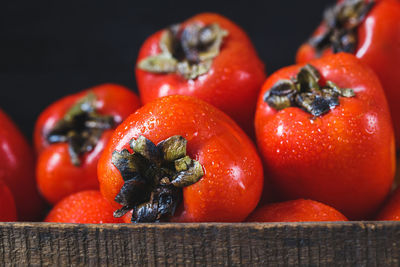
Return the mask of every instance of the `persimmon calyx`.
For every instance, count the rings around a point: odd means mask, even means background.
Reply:
[[[190,23],[182,31],[179,24],[170,27],[163,32],[161,36],[159,46],[161,51],[159,54],[145,58],[138,63],[138,68],[149,72],[158,73],[175,73],[179,74],[186,79],[194,79],[201,75],[207,73],[210,69],[214,58],[218,56],[224,39],[229,34],[216,23],[205,26],[202,26],[198,23]]]
[[[156,145],[143,136],[131,140],[130,147],[133,151],[131,154],[127,149],[120,151],[114,151],[112,155],[112,163],[119,171],[124,181],[124,184],[115,198],[115,201],[124,207],[114,212],[114,217],[120,217],[126,214],[129,210],[133,210],[131,222],[156,222],[165,221],[169,218],[174,215],[176,209],[180,203],[182,198],[182,188],[193,184],[200,180],[204,175],[203,168],[199,162],[186,155],[187,140],[179,135],[168,138]]]
[[[113,116],[103,115],[96,112],[96,97],[93,92],[89,92],[88,94],[77,101],[67,112],[61,120],[59,120],[47,135],[46,138],[50,144],[68,142],[68,149],[71,161],[76,166],[81,166],[81,161],[80,156],[87,152],[92,151],[101,137],[104,131],[113,127],[115,123]]]
[[[324,19],[325,29],[319,34],[309,39],[308,43],[314,47],[319,56],[324,50],[331,47],[334,53],[342,52],[354,53],[357,46],[357,28],[362,23],[369,12],[375,4],[374,0],[346,0],[327,9],[324,14]]]
[[[339,105],[339,96],[344,97],[354,97],[356,93],[351,89],[345,88],[341,88],[331,81],[327,81],[324,86],[320,86],[320,79],[321,75],[317,69],[308,63],[307,65],[300,69],[296,77],[294,77],[289,80],[283,79],[274,84],[274,86],[264,94],[264,100],[268,105],[277,110],[281,110],[290,107],[298,107],[311,114],[315,117],[321,116],[330,110]]]

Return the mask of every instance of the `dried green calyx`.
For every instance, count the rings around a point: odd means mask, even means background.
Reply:
[[[165,30],[162,34],[159,45],[162,52],[154,56],[150,56],[142,60],[138,64],[138,68],[147,71],[155,73],[177,73],[187,79],[194,79],[201,75],[206,73],[210,70],[213,60],[219,53],[224,37],[228,35],[227,31],[219,27],[219,25],[214,23],[206,26],[202,26],[197,23],[188,24],[182,31],[180,25],[175,25]]]
[[[81,166],[81,161],[80,156],[87,152],[93,150],[104,131],[113,127],[115,123],[113,116],[109,116],[98,114],[96,111],[96,97],[93,92],[89,92],[87,95],[77,101],[73,107],[69,109],[62,119],[56,123],[56,124],[47,135],[47,141],[52,144],[55,143],[67,142],[68,144],[70,158],[72,163],[76,166]]]
[[[114,151],[112,157],[112,163],[119,170],[124,181],[124,184],[115,198],[115,201],[124,207],[114,212],[114,217],[120,217],[127,213],[129,210],[133,210],[131,222],[156,222],[165,221],[173,215],[182,198],[182,188],[194,184],[203,177],[204,173],[201,164],[186,155],[186,147],[187,143],[186,139],[181,136],[173,136],[163,141],[156,145],[142,135],[135,139],[131,139],[130,146],[134,153],[131,153],[125,149],[121,151]]]
[[[268,91],[264,94],[264,101],[268,103],[273,109],[281,110],[290,107],[298,107],[311,114],[315,117],[320,116],[326,113],[331,109],[339,105],[339,96],[346,97],[352,97],[356,95],[352,89],[343,89],[341,88],[331,81],[327,81],[324,86],[320,86],[320,73],[316,68],[309,64],[300,69],[300,70],[296,77],[294,77],[290,80],[280,80]]]
[[[357,46],[357,28],[363,21],[375,3],[375,0],[346,0],[327,9],[324,14],[324,21],[326,26],[325,30],[316,36],[312,37],[309,42],[316,50],[319,56],[326,48],[332,48],[333,52],[336,53],[341,52],[354,53]]]

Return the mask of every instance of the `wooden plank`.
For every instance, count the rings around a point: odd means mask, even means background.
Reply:
[[[44,266],[62,266],[66,265],[81,266],[125,266],[129,265],[144,266],[216,266],[220,265],[239,266],[290,266],[294,265],[319,266],[398,266],[400,254],[400,222],[340,222],[336,223],[267,223],[217,224],[213,223],[195,224],[153,224],[91,225],[33,223],[0,223],[0,265],[9,266],[19,265]]]

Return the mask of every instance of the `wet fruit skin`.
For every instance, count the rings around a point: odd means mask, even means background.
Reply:
[[[99,191],[91,190],[84,191],[73,194],[63,199],[55,205],[49,213],[44,221],[46,222],[67,223],[82,223],[80,224],[89,223],[95,224],[108,223],[123,223],[122,219],[114,218],[113,214],[114,210],[111,204],[103,197]]]
[[[205,174],[198,182],[183,189],[183,202],[179,210],[172,219],[172,221],[185,222],[203,222],[222,221],[226,222],[243,221],[256,206],[259,200],[263,185],[263,172],[261,162],[254,146],[250,140],[238,126],[225,114],[203,101],[192,97],[182,96],[168,96],[154,101],[144,106],[125,120],[116,130],[101,157],[98,167],[98,176],[102,194],[118,208],[121,207],[113,200],[124,183],[120,173],[111,161],[112,151],[120,151],[125,148],[131,150],[128,144],[131,139],[142,135],[149,139],[155,144],[169,137],[176,135],[182,135],[187,141],[187,153],[193,159],[199,161],[203,167]]]
[[[387,220],[400,221],[400,189],[398,188],[399,189],[395,190],[391,196],[382,208],[377,217],[377,220]]]
[[[5,183],[1,180],[0,181],[0,222],[9,222],[16,221],[17,219],[16,209],[14,200],[13,196],[11,192]]]
[[[331,221],[347,221],[346,217],[338,211],[333,208],[322,203],[311,200],[300,199],[276,203],[268,204],[256,209],[247,219],[246,221],[251,222],[286,222]]]
[[[42,213],[44,206],[44,202],[41,198],[37,189],[35,178],[35,163],[33,150],[30,145],[14,123],[1,109],[0,111],[0,181],[4,181],[13,194],[17,209],[18,219],[22,221],[34,221],[39,219]]]
[[[86,95],[91,91],[96,95],[96,102],[97,112],[104,115],[113,115],[117,125],[132,113],[140,106],[140,102],[137,96],[128,89],[122,86],[113,84],[103,84],[70,96],[65,97],[49,106],[40,116],[35,126],[34,138],[36,151],[39,155],[36,172],[38,186],[41,193],[49,203],[54,204],[70,194],[80,191],[99,188],[97,177],[97,163],[101,153],[112,133],[113,129],[105,130],[100,139],[92,151],[85,153],[82,157],[82,164],[78,167],[73,165],[69,156],[67,143],[61,143],[49,144],[46,139],[47,135],[54,126],[77,101]]]
[[[156,74],[136,68],[136,77],[142,102],[145,104],[157,98],[169,95],[188,95],[197,97],[215,106],[227,114],[232,118],[248,133],[253,132],[253,120],[258,93],[265,78],[264,64],[260,60],[251,42],[245,32],[238,26],[228,19],[220,15],[211,13],[203,13],[195,16],[184,22],[183,26],[193,22],[199,22],[205,25],[216,23],[222,28],[228,31],[229,35],[224,38],[220,53],[213,61],[212,66],[209,72],[200,76],[193,80],[188,80],[177,74]],[[144,43],[140,50],[137,62],[151,55],[160,53],[159,41],[163,31],[159,31],[148,38]]]
[[[308,198],[325,203],[337,209],[350,219],[365,219],[376,211],[389,192],[393,180],[395,168],[395,155],[394,136],[389,112],[382,88],[375,74],[351,54],[341,53],[309,62],[321,72],[323,80],[330,80],[342,88],[353,88],[356,95],[351,98],[340,98],[340,104],[325,115],[312,119],[312,115],[298,108],[291,107],[278,111],[270,107],[263,99],[265,93],[280,79],[289,79],[295,75],[303,65],[297,65],[284,68],[273,74],[265,83],[259,98],[256,114],[255,122],[258,145],[264,160],[265,171],[273,184],[280,198],[284,200],[303,198]]]
[[[387,97],[393,120],[394,128],[396,135],[396,145],[398,149],[400,145],[400,105],[397,103],[400,98],[400,77],[398,73],[398,67],[400,63],[400,1],[394,0],[379,0],[375,5],[358,28],[358,44],[354,55],[364,63],[370,66],[378,76],[381,82]],[[304,44],[298,49],[296,60],[298,64],[302,64],[317,57],[314,48],[308,44]],[[314,34],[314,36],[325,27],[321,24]],[[325,55],[332,54],[332,51],[328,49],[323,54]]]

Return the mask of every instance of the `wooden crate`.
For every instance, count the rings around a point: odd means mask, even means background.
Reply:
[[[212,223],[192,224],[120,224],[91,225],[32,223],[0,223],[0,265],[66,266],[92,266],[96,265],[123,266],[131,265],[140,266],[190,266],[195,265],[224,266],[277,266],[281,265],[342,266],[398,266],[400,254],[400,222],[338,222],[336,223],[247,223],[225,224]]]

